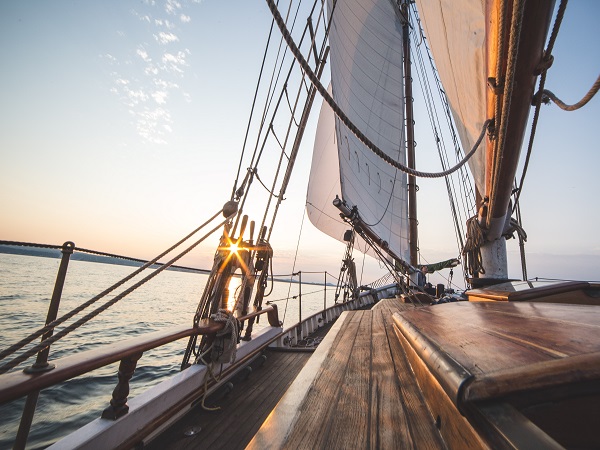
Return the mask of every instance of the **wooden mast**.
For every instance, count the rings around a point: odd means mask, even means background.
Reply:
[[[408,19],[408,0],[406,0],[402,3],[403,25],[402,23],[403,35],[403,48],[405,99],[405,111],[407,146],[407,167],[415,169],[415,164],[414,125],[413,112],[413,100],[410,49],[410,33]],[[409,236],[410,264],[415,268],[418,264],[418,246],[417,213],[416,186],[416,177],[412,175],[408,175],[408,204]]]
[[[486,161],[485,194],[478,205],[480,213],[479,220],[485,231],[486,242],[481,249],[486,278],[508,278],[506,259],[505,239],[502,235],[506,223],[510,218],[510,198],[536,81],[538,73],[537,69],[543,60],[544,45],[551,21],[554,1],[542,0],[487,0],[486,7],[487,71],[489,83],[487,94],[487,117],[495,119],[494,131],[486,137]],[[522,16],[519,9],[523,2]],[[499,35],[503,36],[500,43]]]

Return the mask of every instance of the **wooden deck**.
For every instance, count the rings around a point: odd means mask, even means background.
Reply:
[[[372,310],[344,312],[314,353],[271,353],[264,367],[253,372],[247,382],[239,384],[244,395],[233,392],[226,398],[212,400],[224,407],[219,413],[209,413],[196,409],[175,427],[150,445],[155,449],[204,448],[299,449],[398,448],[431,449],[600,448],[600,435],[597,431],[600,412],[600,306],[515,302],[460,302],[441,305],[418,307],[394,299],[380,301]],[[184,431],[199,426],[204,429],[194,437],[184,437]]]
[[[199,449],[244,449],[311,355],[306,352],[279,352],[266,349],[265,354],[266,358],[262,364],[254,364],[252,372],[244,371],[232,380],[233,388],[230,392],[220,390],[206,399],[206,406],[214,407],[219,406],[219,410],[214,412],[206,411],[198,404],[180,420],[143,448],[160,450]],[[192,436],[185,436],[187,431],[201,429]]]
[[[344,313],[249,444],[251,449],[442,448],[460,449],[569,448],[600,448],[600,434],[597,430],[600,411],[600,306],[513,302],[460,302],[433,306],[417,307],[386,299],[370,311],[357,311]]]
[[[382,300],[370,311],[354,311],[339,319],[340,324],[328,336],[265,423],[249,447],[254,449],[273,448],[303,449],[398,448],[438,449],[446,447],[430,414],[399,341],[393,332],[392,313],[415,307],[392,300]]]

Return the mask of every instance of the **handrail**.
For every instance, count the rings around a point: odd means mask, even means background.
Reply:
[[[0,376],[0,404],[11,401],[35,391],[48,387],[113,363],[131,358],[144,352],[192,335],[202,335],[216,333],[224,327],[224,323],[215,321],[211,319],[203,319],[196,327],[180,326],[158,331],[72,355],[52,361],[56,367],[52,370],[40,373],[28,374],[21,371],[11,372]],[[238,318],[238,320],[243,321],[261,314],[268,314],[270,326],[280,326],[277,316],[277,308],[273,305],[258,311]]]
[[[336,303],[333,305],[309,316],[305,318],[293,325],[284,330],[284,334],[289,332],[302,326],[302,324],[309,321],[318,316],[325,317],[326,313],[329,311],[339,307],[356,301],[363,297],[368,295],[372,295],[372,291],[380,292],[396,284],[394,283],[391,284],[374,288],[367,292],[363,292],[355,299],[344,302]],[[274,304],[269,306],[275,306]]]

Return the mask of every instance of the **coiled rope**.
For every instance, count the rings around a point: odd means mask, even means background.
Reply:
[[[201,407],[207,411],[216,411],[221,409],[221,407],[211,407],[204,405],[208,394],[208,386],[209,378],[212,378],[217,384],[221,379],[221,375],[224,362],[225,363],[233,364],[236,359],[238,336],[239,338],[239,325],[237,319],[228,311],[224,309],[219,309],[216,313],[210,316],[214,321],[224,323],[224,328],[216,334],[216,339],[222,338],[225,339],[230,335],[228,345],[224,341],[222,346],[218,352],[215,342],[206,350],[198,356],[196,363],[201,363],[205,365],[207,369],[205,373],[203,385],[204,385],[204,392],[201,403]],[[214,369],[217,364],[221,364],[221,373],[215,374]],[[230,349],[230,353],[226,355],[226,346]],[[204,359],[209,354],[208,361]]]
[[[457,164],[453,167],[441,172],[424,172],[415,170],[400,163],[394,160],[380,149],[365,135],[354,125],[337,104],[327,91],[302,55],[299,49],[294,42],[273,0],[266,0],[274,19],[278,26],[286,42],[292,53],[314,86],[336,115],[360,141],[376,155],[392,166],[408,174],[416,177],[431,178],[439,178],[444,177],[453,173],[459,169],[471,158],[478,148],[491,121],[490,119],[485,121],[478,139],[469,153]]]
[[[476,215],[467,220],[467,238],[463,250],[464,264],[468,272],[472,275],[479,273],[485,274],[485,270],[482,264],[481,247],[484,242],[483,232]]]

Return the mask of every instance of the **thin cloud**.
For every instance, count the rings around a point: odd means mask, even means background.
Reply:
[[[191,102],[191,96],[180,86],[189,63],[190,50],[181,44],[180,30],[192,21],[188,9],[200,1],[188,0],[144,0],[132,13],[133,20],[132,29],[127,28],[127,33],[118,33],[125,45],[101,56],[105,62],[114,68],[110,73],[113,83],[110,92],[118,97],[131,116],[138,135],[146,142],[154,144],[166,144],[168,136],[174,128],[169,107],[176,93],[186,102]],[[127,44],[132,36],[138,36],[138,44],[128,50]]]
[[[179,38],[174,34],[170,32],[169,33],[163,32],[159,32],[158,35],[154,35],[155,39],[161,44],[165,45],[170,43],[179,41]]]
[[[177,52],[176,54],[169,53],[165,53],[162,57],[162,62],[164,63],[164,67],[166,71],[182,74],[183,72],[183,67],[187,66],[186,57],[188,53],[189,55],[189,50],[185,49],[187,50]]]
[[[152,61],[151,60],[146,50],[142,49],[137,49],[136,51],[137,55],[141,57],[143,61],[148,62]]]
[[[182,8],[181,3],[176,0],[167,0],[166,4],[165,5],[165,11],[169,14],[176,14],[177,10]]]
[[[166,103],[168,96],[168,92],[166,91],[156,91],[151,94],[151,95],[157,104],[161,104],[161,105]]]

